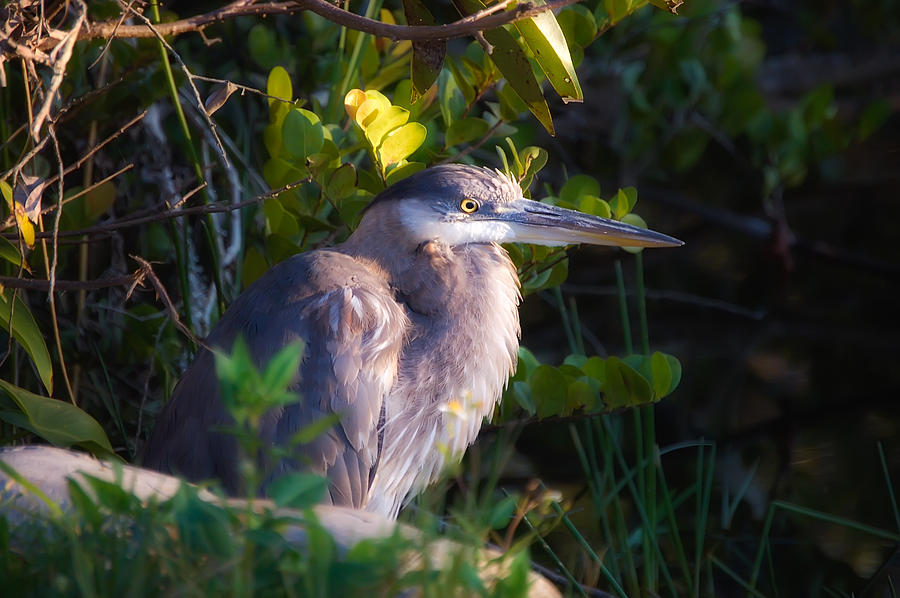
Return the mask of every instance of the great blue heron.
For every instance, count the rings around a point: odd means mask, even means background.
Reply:
[[[295,383],[302,400],[270,412],[260,426],[265,444],[284,445],[299,428],[336,413],[340,421],[311,443],[302,446],[297,460],[281,460],[275,473],[302,466],[329,478],[329,501],[395,517],[405,498],[434,481],[449,459],[458,459],[476,436],[484,417],[492,412],[515,365],[519,334],[519,283],[514,266],[500,243],[523,242],[554,246],[578,243],[654,247],[682,245],[678,240],[656,232],[525,199],[516,183],[497,171],[463,165],[445,165],[426,169],[379,193],[366,210],[356,231],[343,244],[294,256],[272,268],[235,300],[208,338],[208,345],[230,352],[237,337],[242,336],[259,365],[297,338],[305,340],[305,352]],[[187,370],[158,419],[145,451],[145,465],[196,479],[219,478],[232,493],[240,487],[237,441],[218,430],[231,421],[219,399],[213,355],[204,350]]]

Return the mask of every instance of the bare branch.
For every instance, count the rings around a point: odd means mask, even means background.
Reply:
[[[257,4],[234,2],[218,10],[155,26],[159,33],[166,36],[201,31],[207,26],[240,16],[291,14],[308,10],[344,27],[395,40],[425,41],[432,40],[445,40],[473,35],[477,32],[497,27],[537,15],[545,11],[558,9],[578,2],[580,0],[554,0],[542,6],[526,1],[510,10],[464,18],[446,25],[428,26],[410,26],[394,25],[374,20],[340,8],[324,0],[295,0],[284,2],[272,2]],[[89,23],[82,29],[79,39],[87,39],[117,37],[122,38],[153,37],[154,33],[145,25],[120,25],[116,19],[99,23]],[[485,12],[493,11],[492,7]]]

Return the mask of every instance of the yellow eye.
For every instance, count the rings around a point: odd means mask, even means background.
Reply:
[[[479,209],[479,205],[477,201],[473,199],[469,198],[464,198],[460,203],[460,209],[465,213],[470,214],[475,212]]]

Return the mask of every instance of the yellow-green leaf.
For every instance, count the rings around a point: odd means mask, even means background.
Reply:
[[[406,124],[390,133],[384,140],[378,150],[380,161],[383,166],[395,163],[406,158],[414,152],[424,143],[427,130],[422,124],[415,122]]]
[[[288,72],[282,66],[276,66],[269,72],[267,83],[267,95],[269,95],[268,101],[269,107],[276,103],[281,103],[290,102],[293,96],[292,85]]]
[[[390,169],[386,176],[386,185],[389,186],[411,175],[424,169],[426,164],[418,162],[401,163],[397,166],[391,169]]]
[[[116,456],[106,435],[99,423],[84,411],[69,403],[37,395],[0,379],[0,391],[4,391],[13,404],[0,399],[0,418],[18,427],[28,430],[55,445],[65,447],[77,445],[104,456]]]
[[[307,109],[292,109],[286,116],[282,128],[282,141],[286,150],[295,158],[303,159],[318,152],[322,148],[324,141],[324,129],[318,116]]]
[[[548,10],[528,19],[517,21],[515,25],[534,55],[535,59],[552,85],[564,102],[583,102],[583,93],[572,60],[565,37],[553,12]],[[545,5],[544,0],[535,0],[536,6]]]
[[[22,300],[18,293],[16,293],[14,309],[12,298],[14,293],[14,289],[4,289],[0,294],[0,325],[11,333],[12,335],[26,351],[31,358],[48,393],[52,394],[53,388],[53,372],[51,359],[42,335],[38,326],[26,304]]]
[[[527,56],[513,36],[503,27],[483,31],[484,37],[494,48],[489,57],[511,87],[532,113],[551,135],[555,134],[551,115]],[[467,16],[484,9],[486,5],[480,0],[454,0],[461,13]]]
[[[405,124],[409,118],[409,112],[404,108],[397,106],[389,106],[388,108],[379,111],[376,117],[365,129],[365,134],[371,143],[373,148],[377,148],[386,135],[395,129]]]

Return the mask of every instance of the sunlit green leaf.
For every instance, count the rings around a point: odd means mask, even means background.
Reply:
[[[513,36],[503,28],[484,30],[483,35],[493,48],[490,58],[507,82],[532,113],[551,135],[555,134],[551,115],[527,56]],[[484,9],[486,5],[480,0],[456,0],[455,3],[463,15],[469,15]]]
[[[282,128],[282,138],[285,149],[295,158],[303,159],[319,151],[322,147],[324,140],[324,130],[318,116],[314,113],[304,109],[297,108],[291,110],[286,116]]]
[[[390,169],[386,176],[386,182],[387,186],[392,185],[401,180],[424,169],[426,165],[420,162],[409,162],[405,163],[401,163],[396,167]]]
[[[599,197],[601,191],[599,182],[595,178],[588,175],[581,174],[570,177],[564,184],[559,195],[562,200],[572,205],[578,206],[581,198],[587,195],[595,196]]]
[[[407,123],[409,116],[409,112],[404,108],[397,106],[390,106],[383,110],[380,110],[375,118],[365,127],[365,134],[374,148],[377,148],[388,133]]]
[[[533,53],[535,58],[551,84],[564,102],[583,102],[583,93],[572,60],[565,37],[552,11],[545,11],[531,18],[518,21],[514,24]],[[535,0],[535,4],[540,6],[545,4],[544,0]]]
[[[383,141],[378,150],[380,161],[383,165],[387,165],[395,163],[406,158],[418,149],[426,139],[426,129],[422,124],[415,122],[406,124],[390,133]]]
[[[280,104],[288,105],[293,97],[292,83],[288,72],[282,66],[275,66],[269,73],[267,81],[267,88],[266,92],[269,96],[268,101],[269,106]],[[275,98],[279,98],[284,101],[280,101]]]

